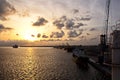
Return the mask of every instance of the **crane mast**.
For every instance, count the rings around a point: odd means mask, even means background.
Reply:
[[[100,39],[101,43],[100,41],[101,51],[101,55],[99,57],[99,61],[97,61],[101,64],[103,64],[104,60],[104,52],[106,52],[108,48],[108,43],[107,45],[108,37],[108,28],[109,24],[108,26],[109,20],[109,12],[110,4],[110,0],[107,0],[106,3],[106,17],[105,24],[105,28],[104,35],[103,33],[100,37]]]
[[[106,5],[106,18],[105,27],[106,27],[104,35],[105,33],[106,37],[105,39],[107,39],[105,41],[107,45],[108,37],[108,31],[109,27],[108,29],[109,25],[109,16],[110,4],[110,0],[107,0]]]

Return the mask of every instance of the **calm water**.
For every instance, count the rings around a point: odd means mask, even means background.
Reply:
[[[87,70],[83,70],[78,68],[76,64],[74,63],[72,59],[72,54],[70,53],[65,52],[67,51],[52,48],[36,47],[32,48],[32,47],[23,48],[19,48],[17,49],[8,47],[6,48],[1,47],[0,50],[0,80],[94,80],[95,74],[96,76],[96,71],[90,66],[91,67]]]

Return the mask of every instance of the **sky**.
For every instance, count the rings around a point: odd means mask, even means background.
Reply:
[[[95,45],[99,44],[99,35],[103,34],[105,30],[106,10],[106,4],[107,0],[0,0],[0,45],[11,45],[13,44],[37,46],[42,45],[62,45],[68,43],[72,45]],[[118,22],[120,21],[120,9],[120,0],[111,0],[110,8],[109,27],[109,33],[111,33],[114,28],[110,28],[113,26]]]

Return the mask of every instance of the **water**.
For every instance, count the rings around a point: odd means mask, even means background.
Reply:
[[[96,70],[91,67],[87,70],[83,70],[78,67],[77,66],[74,62],[73,62],[71,53],[67,53],[67,52],[63,50],[57,49],[50,47],[47,48],[43,47],[35,47],[17,48],[17,49],[9,47],[4,47],[6,48],[1,47],[0,50],[0,80],[96,80],[94,79],[96,72]]]

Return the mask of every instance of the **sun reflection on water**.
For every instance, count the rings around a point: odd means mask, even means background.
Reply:
[[[24,71],[24,77],[23,78],[21,77],[23,79],[28,80],[32,80],[30,79],[35,80],[35,71],[36,73],[35,69],[35,65],[34,62],[35,64],[34,59],[34,50],[31,48],[29,48],[26,50],[27,52],[25,56],[26,56],[24,59],[24,64],[23,62],[24,65],[24,69],[23,67]]]

